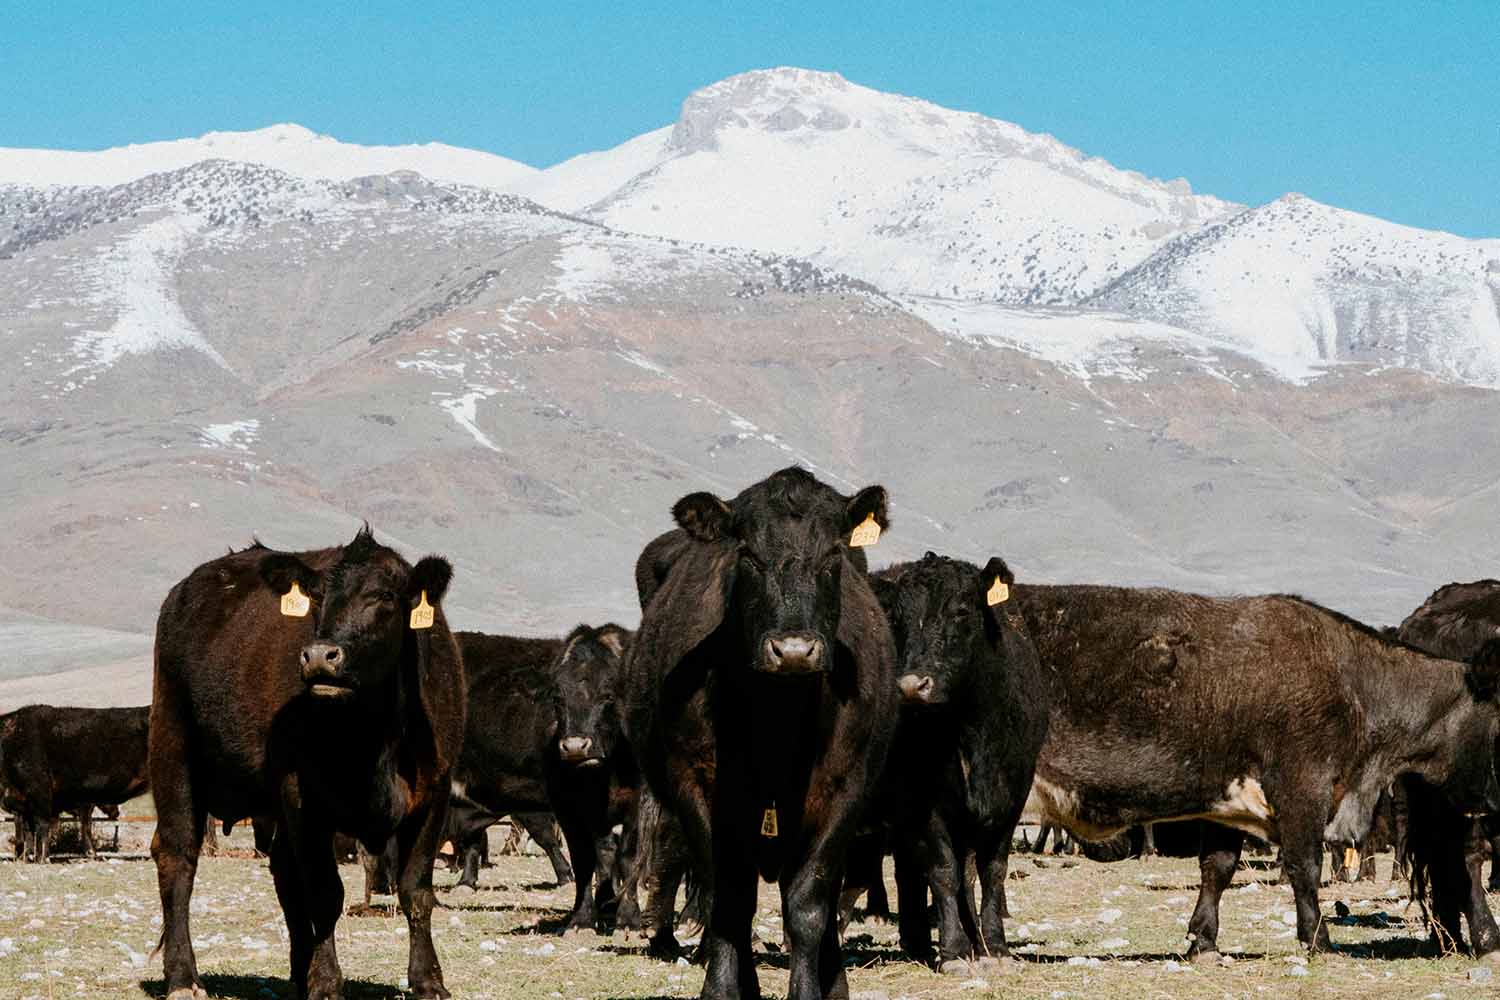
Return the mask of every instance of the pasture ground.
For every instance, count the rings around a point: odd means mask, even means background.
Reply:
[[[1381,856],[1377,883],[1325,886],[1321,899],[1340,955],[1305,961],[1290,924],[1291,896],[1268,859],[1253,859],[1224,897],[1221,945],[1235,956],[1231,964],[1205,969],[1181,964],[1184,930],[1198,881],[1195,861],[1157,858],[1104,865],[1081,859],[1016,855],[1012,863],[1010,936],[1020,961],[1011,967],[947,977],[900,959],[894,925],[863,921],[858,910],[845,943],[854,1000],[984,997],[1176,998],[1225,997],[1446,998],[1495,995],[1500,981],[1489,965],[1461,957],[1419,958],[1420,912],[1407,904],[1404,886],[1389,882],[1390,857]],[[440,870],[434,934],[453,995],[484,1000],[562,1000],[696,996],[702,970],[649,960],[637,944],[590,934],[565,938],[552,934],[571,905],[572,889],[554,887],[545,858],[496,857],[497,866],[483,871],[479,892],[445,891],[457,876]],[[161,925],[153,864],[137,854],[93,862],[69,860],[43,867],[0,862],[0,997],[41,1000],[160,997],[160,959],[149,957]],[[199,966],[212,995],[247,1000],[289,996],[284,930],[265,862],[248,856],[248,830],[240,828],[226,845],[232,855],[203,860],[191,909]],[[341,919],[336,938],[351,998],[399,998],[406,965],[405,926],[390,898],[377,898],[377,914]],[[757,917],[762,987],[768,996],[784,996],[787,977],[776,894],[766,885]],[[342,867],[348,904],[362,900],[362,874],[356,865]],[[1337,902],[1346,904],[1348,917],[1336,917]]]

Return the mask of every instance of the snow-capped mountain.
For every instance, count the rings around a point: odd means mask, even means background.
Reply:
[[[689,95],[675,124],[639,137],[609,151],[580,156],[520,182],[516,189],[551,207],[577,212],[623,230],[792,254],[869,281],[890,292],[1016,303],[1057,304],[1078,302],[1143,260],[1169,237],[1226,216],[1240,206],[1193,193],[1186,181],[1159,182],[1084,155],[1049,136],[1031,134],[1013,124],[855,85],[835,73],[784,68],[744,73]]]
[[[490,153],[436,143],[396,146],[366,146],[342,142],[295,124],[280,124],[252,131],[207,133],[201,137],[131,145],[98,151],[73,151],[38,149],[0,149],[0,183],[33,186],[118,186],[153,174],[173,171],[206,160],[228,160],[270,167],[293,177],[339,181],[406,170],[418,173],[431,180],[504,190],[520,185],[537,172],[534,167]]]
[[[1415,369],[1470,384],[1500,386],[1500,240],[1474,240],[1397,225],[1291,194],[1175,240],[1095,296],[1090,303],[1186,327],[1264,358],[1276,369],[1293,376],[1341,361]]]

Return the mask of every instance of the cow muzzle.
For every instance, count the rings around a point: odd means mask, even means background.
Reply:
[[[766,639],[762,649],[761,669],[766,672],[784,675],[810,674],[823,670],[826,658],[824,644],[820,638],[813,636],[790,635]]]
[[[931,676],[912,674],[905,674],[898,679],[897,684],[904,702],[922,704],[929,703],[936,683]]]
[[[305,645],[300,653],[301,672],[304,683],[313,696],[335,698],[348,696],[353,693],[353,686],[344,670],[346,659],[345,653],[338,644],[320,642]]]
[[[583,767],[597,766],[602,763],[602,757],[593,754],[593,739],[586,737],[571,736],[559,740],[559,755],[563,762]]]

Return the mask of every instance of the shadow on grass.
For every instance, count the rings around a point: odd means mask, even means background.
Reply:
[[[210,997],[237,1000],[265,1000],[268,989],[278,997],[289,997],[293,994],[291,983],[284,978],[243,975],[203,975],[202,982]],[[345,979],[343,1000],[393,1000],[405,996],[405,992],[391,984],[385,984],[356,979]],[[141,990],[150,997],[161,998],[165,996],[165,983],[161,978],[140,981]]]

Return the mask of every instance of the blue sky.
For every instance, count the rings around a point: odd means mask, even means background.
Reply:
[[[319,11],[304,3],[58,3],[7,9],[0,26],[0,145],[92,148],[293,121],[351,142],[394,143],[434,140],[483,149],[542,166],[668,124],[691,89],[746,69],[788,64],[837,71],[850,80],[1017,122],[1123,166],[1164,178],[1184,176],[1199,190],[1254,204],[1290,191],[1404,223],[1500,238],[1500,0],[1438,3],[1256,3],[1231,11],[1210,3],[824,4],[761,2],[746,5],[633,3],[423,5],[370,0],[343,11]]]

